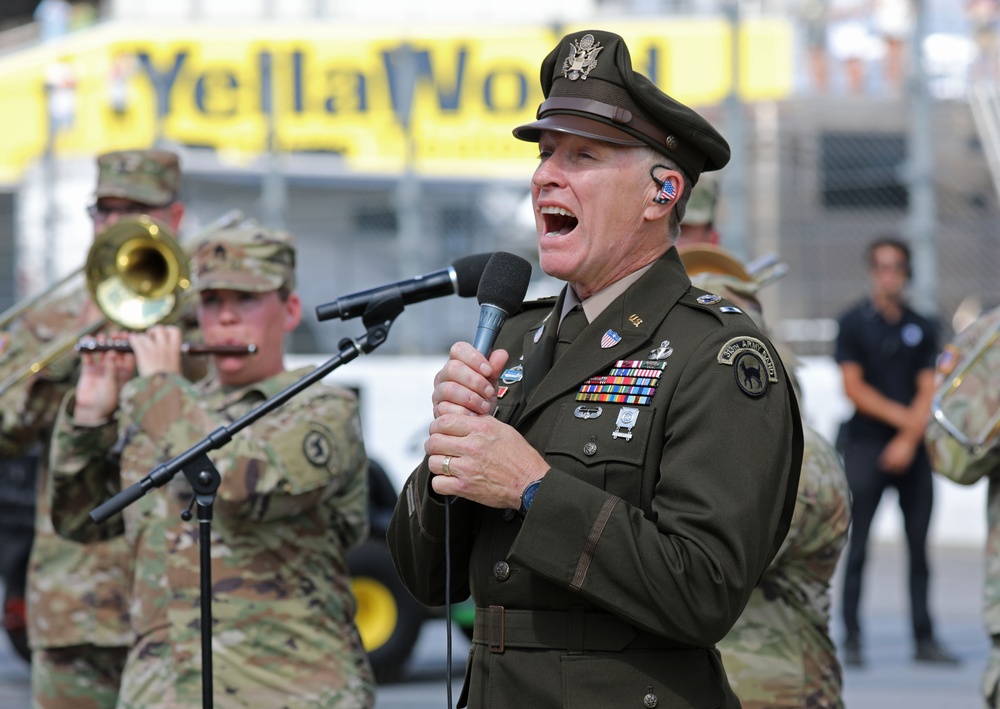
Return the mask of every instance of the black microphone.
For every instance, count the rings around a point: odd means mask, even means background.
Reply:
[[[498,334],[509,315],[517,311],[520,307],[528,288],[532,266],[523,258],[506,252],[495,252],[486,265],[478,288],[477,299],[481,306],[479,322],[474,342],[475,348],[487,358],[490,354]]]
[[[486,266],[493,254],[486,253],[467,256],[455,260],[450,267],[383,286],[342,296],[332,302],[317,306],[316,312],[319,322],[335,318],[346,320],[362,315],[371,301],[386,295],[393,289],[398,289],[405,305],[456,293],[461,297],[470,297],[475,294]]]

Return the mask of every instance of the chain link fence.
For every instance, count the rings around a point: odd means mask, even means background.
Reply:
[[[865,247],[877,237],[890,234],[909,240],[911,215],[909,107],[905,100],[814,100],[788,102],[777,106],[766,126],[760,124],[761,111],[749,111],[748,173],[766,168],[778,176],[770,182],[747,180],[748,249],[752,258],[774,249],[790,269],[783,279],[765,287],[762,297],[767,315],[778,336],[801,354],[832,354],[836,317],[868,292]],[[1000,304],[1000,285],[998,281],[1000,220],[995,191],[967,101],[939,101],[932,103],[936,289],[933,302],[945,338],[973,312]]]

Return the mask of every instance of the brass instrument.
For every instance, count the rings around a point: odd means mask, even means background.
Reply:
[[[996,367],[1000,353],[997,343],[1000,338],[1000,320],[982,336],[974,349],[951,375],[939,385],[932,402],[933,417],[943,429],[973,453],[981,451],[1000,430],[1000,367]],[[955,393],[963,391],[966,386],[974,387],[977,394],[989,392],[993,400],[988,402],[986,420],[969,415],[962,397],[954,398]]]
[[[189,258],[166,226],[146,215],[120,220],[97,236],[90,250],[84,269],[87,287],[95,303],[109,320],[128,330],[144,330],[155,324],[168,321],[179,314],[185,292],[190,286]]]
[[[772,253],[745,264],[728,250],[715,244],[698,242],[678,246],[677,250],[687,273],[692,277],[702,274],[716,274],[730,276],[747,283],[752,283],[761,287],[786,275],[788,269],[787,264],[781,262],[778,254]]]
[[[30,376],[39,372],[74,347],[79,340],[97,331],[109,321],[129,330],[143,330],[155,324],[170,321],[178,316],[186,303],[191,286],[188,255],[168,228],[148,215],[122,218],[96,236],[84,266],[29,301],[5,312],[0,318],[3,326],[30,309],[81,273],[85,276],[87,289],[104,316],[84,325],[80,330],[53,342],[36,355],[36,359],[17,369],[0,382],[0,395]],[[241,211],[233,210],[211,224],[195,240],[215,231],[235,225],[243,219]]]
[[[182,353],[193,355],[249,355],[257,353],[257,346],[253,344],[243,345],[227,344],[213,345],[197,342],[183,342],[181,346]],[[101,342],[92,337],[84,337],[79,340],[74,347],[75,351],[83,353],[92,353],[112,351],[129,353],[133,351],[131,345],[128,340],[120,339],[113,339]]]
[[[63,278],[37,294],[29,298],[20,301],[3,312],[0,316],[0,330],[4,330],[9,325],[19,317],[30,310],[43,300],[79,276],[82,271],[82,267],[68,274]]]

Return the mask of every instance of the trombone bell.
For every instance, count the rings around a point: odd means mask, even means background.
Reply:
[[[97,305],[109,319],[125,329],[143,330],[177,316],[183,304],[183,296],[191,285],[188,257],[166,227],[147,215],[120,220],[97,236],[89,253],[84,269],[88,289]]]

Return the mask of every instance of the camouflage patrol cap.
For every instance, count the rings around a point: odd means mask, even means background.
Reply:
[[[716,210],[719,194],[719,182],[714,173],[705,174],[692,191],[686,206],[685,214],[681,221],[681,225],[696,226],[712,224],[716,221]]]
[[[122,198],[152,206],[164,206],[176,200],[180,178],[179,159],[177,154],[163,150],[128,150],[105,153],[97,157],[98,177],[95,198],[112,197]]]
[[[291,290],[295,288],[295,250],[294,239],[290,233],[266,228],[253,221],[247,221],[235,227],[218,230],[196,244],[192,258],[193,280],[196,290],[220,289],[259,292],[273,291],[285,287]]]
[[[514,135],[521,140],[537,142],[542,130],[559,131],[626,146],[648,145],[675,161],[695,183],[701,172],[720,169],[730,160],[730,148],[724,138],[699,114],[665,94],[649,79],[633,70],[628,49],[623,39],[616,34],[597,30],[585,30],[566,35],[542,62],[541,85],[546,99],[538,108],[536,121],[513,129]]]

